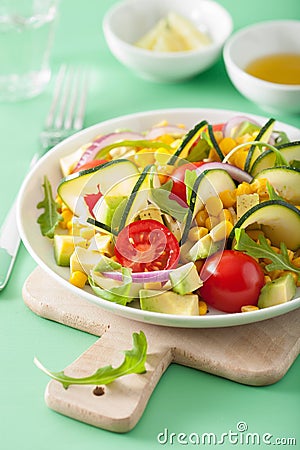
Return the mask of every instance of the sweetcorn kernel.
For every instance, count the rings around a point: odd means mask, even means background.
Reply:
[[[236,166],[239,168],[243,169],[245,165],[248,153],[244,149],[240,149],[242,150],[239,150],[235,153],[233,155],[230,159],[230,163],[231,162]]]
[[[72,234],[73,225],[73,221],[71,220],[67,222],[67,224],[66,228],[68,229],[70,235],[71,234]]]
[[[230,209],[223,209],[219,215],[219,220],[221,221],[225,220],[233,224],[234,222],[232,214],[229,210]]]
[[[264,278],[264,283],[266,284],[272,281],[270,276],[269,275],[265,275]]]
[[[155,151],[154,156],[155,159],[159,164],[163,165],[167,164],[170,158],[171,152],[165,148],[164,147],[160,147]]]
[[[224,207],[227,208],[234,206],[236,202],[236,195],[234,191],[226,190],[219,193],[219,196],[222,202]]]
[[[270,274],[269,273],[271,280],[274,280],[280,277],[284,274],[284,271],[280,270],[273,270]]]
[[[198,241],[200,239],[204,236],[208,234],[208,229],[204,227],[194,227],[192,228],[191,228],[188,234],[188,239],[194,242]]]
[[[205,226],[205,222],[208,217],[208,214],[206,210],[201,210],[196,214],[195,219],[198,226]]]
[[[236,194],[237,196],[245,194],[250,194],[252,193],[252,189],[249,183],[245,182],[243,182],[237,186],[236,190]]]
[[[72,219],[73,215],[72,211],[66,208],[65,210],[64,208],[61,214],[63,217],[65,221],[70,220]]]
[[[287,269],[285,272],[284,270],[282,275],[291,274],[293,278],[296,285],[297,285],[297,284],[299,280],[298,276],[295,272],[291,271],[287,271]]]
[[[224,220],[212,228],[210,232],[210,235],[213,241],[216,242],[223,240],[229,237],[229,235],[233,228],[233,224],[231,222]]]
[[[294,256],[294,252],[289,249],[287,249],[288,257],[289,255],[289,260],[292,261]]]
[[[280,253],[280,249],[279,248],[275,246],[271,246],[272,250],[276,253],[279,254]]]
[[[297,267],[298,268],[300,268],[300,256],[295,258],[292,260],[293,265]]]
[[[208,308],[206,302],[202,300],[199,300],[199,315],[206,315],[208,311]]]
[[[213,216],[209,216],[205,221],[205,226],[208,230],[212,230],[219,222],[219,220],[218,218]]]
[[[142,149],[136,152],[134,158],[134,160],[138,165],[143,167],[149,164],[153,164],[155,161],[154,154],[154,150],[150,148],[142,148]]]
[[[175,139],[171,135],[167,134],[166,134],[159,136],[157,140],[164,143],[168,144],[172,144],[173,143]]]
[[[256,306],[252,305],[246,305],[241,307],[241,312],[250,312],[255,311],[260,309]]]
[[[259,195],[260,196],[268,196],[267,185],[267,179],[263,178],[261,179],[255,180],[252,184],[252,189],[255,189],[255,193],[256,191]]]
[[[88,278],[86,274],[85,273],[78,270],[76,271],[71,273],[70,279],[69,280],[71,284],[77,287],[82,288],[84,287],[86,283]]]
[[[237,146],[236,142],[233,138],[229,137],[225,137],[219,142],[219,146],[223,154],[226,155],[234,148]]]
[[[59,222],[59,226],[64,229],[67,229],[68,225],[68,221],[69,223],[73,217],[73,213],[68,209],[66,208],[62,210],[61,215],[63,219],[63,220]]]

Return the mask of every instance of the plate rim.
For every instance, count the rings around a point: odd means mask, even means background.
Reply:
[[[68,144],[82,140],[86,136],[91,135],[99,129],[109,127],[112,132],[114,126],[122,121],[127,121],[140,118],[147,119],[155,115],[164,115],[184,114],[188,115],[205,114],[213,115],[222,114],[229,116],[240,115],[247,116],[259,121],[268,120],[266,116],[255,115],[251,113],[225,109],[209,108],[192,108],[163,108],[136,112],[115,117],[94,124],[74,134],[55,146],[40,159],[37,163],[29,172],[22,183],[17,199],[17,224],[20,235],[26,249],[31,256],[35,261],[48,275],[52,277],[68,290],[96,304],[105,310],[123,317],[140,322],[153,324],[154,325],[185,328],[214,328],[243,325],[258,322],[282,315],[300,307],[300,296],[287,303],[278,305],[272,307],[245,313],[222,313],[213,315],[197,316],[183,316],[145,311],[107,301],[89,292],[72,285],[61,275],[53,271],[32,248],[30,241],[27,237],[23,222],[25,218],[22,212],[22,206],[23,202],[26,197],[26,190],[33,176],[44,163],[56,153],[68,148]],[[300,134],[300,129],[296,127],[280,121],[276,120],[279,124]],[[300,288],[296,294],[300,293]]]

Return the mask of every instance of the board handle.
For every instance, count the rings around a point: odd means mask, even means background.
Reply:
[[[77,385],[72,385],[66,390],[59,382],[52,380],[48,383],[45,393],[45,400],[48,407],[62,414],[97,427],[120,433],[127,432],[134,427],[141,417],[153,390],[164,372],[171,363],[173,358],[171,349],[165,349],[149,348],[149,342],[148,347],[146,366],[146,373],[126,375],[105,386]],[[132,347],[131,335],[125,336],[109,330],[75,361],[64,370],[65,374],[74,377],[83,377],[91,375],[99,368],[110,364],[115,368],[121,363],[124,357],[123,350]]]

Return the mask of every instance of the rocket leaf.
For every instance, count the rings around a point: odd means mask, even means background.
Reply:
[[[272,261],[268,265],[267,263],[266,268],[268,271],[279,270],[284,270],[291,271],[295,272],[300,277],[300,270],[290,262],[288,253],[286,245],[281,241],[280,248],[281,253],[276,253],[267,242],[266,238],[262,235],[259,236],[259,244],[257,243],[248,236],[244,229],[239,228],[235,230],[235,237],[237,242],[234,248],[235,250],[242,251],[252,257],[257,258],[266,258]]]
[[[150,176],[150,187],[151,191],[150,198],[153,203],[163,212],[170,215],[177,220],[183,222],[187,214],[188,208],[179,204],[175,199],[172,199],[172,195],[171,191],[173,183],[171,179],[170,181],[159,187],[154,187],[153,176]]]
[[[38,217],[37,222],[40,226],[41,231],[42,235],[53,239],[55,228],[60,221],[62,221],[62,216],[58,212],[59,204],[53,199],[52,188],[47,176],[44,176],[44,181],[43,185],[44,193],[44,199],[36,205],[38,209],[44,208],[44,212]]]
[[[53,379],[61,383],[66,390],[71,384],[84,385],[106,385],[112,382],[122,376],[135,373],[137,374],[141,374],[146,372],[145,364],[147,355],[147,342],[145,334],[141,331],[138,333],[133,333],[133,349],[125,351],[125,358],[119,367],[114,368],[110,365],[100,368],[93,374],[89,376],[80,378],[75,378],[65,375],[64,371],[57,372],[53,372],[44,367],[36,357],[33,362],[37,365],[37,367]]]

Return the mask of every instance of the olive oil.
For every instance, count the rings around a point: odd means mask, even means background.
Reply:
[[[265,56],[254,60],[245,69],[247,73],[260,79],[275,83],[294,85],[300,85],[300,54],[286,53],[274,54]]]

